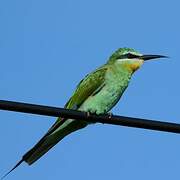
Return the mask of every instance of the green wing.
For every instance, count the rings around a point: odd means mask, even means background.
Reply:
[[[64,107],[68,109],[70,109],[77,110],[86,99],[90,96],[95,95],[105,84],[105,75],[107,68],[106,64],[93,72],[85,76],[86,77],[82,80],[81,80],[72,96],[69,100],[65,105]],[[63,124],[66,119],[62,118],[59,117],[55,123],[53,125],[48,131],[45,137],[52,133]]]
[[[82,80],[80,82],[78,85],[76,90],[72,96],[67,103],[66,102],[65,108],[70,109],[78,109],[83,102],[90,96],[94,95],[102,89],[102,88],[105,84],[105,75],[107,68],[108,67],[104,66],[100,68],[89,74]]]

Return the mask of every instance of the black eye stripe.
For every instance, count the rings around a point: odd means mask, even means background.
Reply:
[[[136,55],[129,53],[128,53],[123,55],[122,55],[117,58],[119,59],[123,59],[128,58],[129,59],[138,58],[140,56]]]

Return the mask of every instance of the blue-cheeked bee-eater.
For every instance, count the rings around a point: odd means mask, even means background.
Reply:
[[[134,72],[140,68],[145,61],[153,59],[161,58],[165,58],[167,56],[157,55],[143,55],[133,49],[129,48],[120,48],[112,54],[108,60],[107,63],[98,68],[94,71],[89,74],[82,80],[81,80],[72,96],[66,104],[64,108],[83,111],[91,113],[95,113],[98,115],[102,114],[107,113],[114,107],[119,100],[126,89]],[[67,135],[79,129],[86,127],[88,123],[84,121],[77,121],[77,120],[61,118],[59,117],[57,120],[48,131],[33,148],[28,151],[22,158],[4,177],[10,173],[24,161],[29,165],[33,164],[36,161]]]

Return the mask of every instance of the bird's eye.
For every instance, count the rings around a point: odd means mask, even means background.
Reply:
[[[128,60],[129,59],[137,58],[139,56],[129,53],[127,55]]]
[[[126,53],[128,54],[121,55],[121,56],[117,58],[120,59],[127,59],[125,58],[129,59],[138,58],[138,56],[130,53]]]

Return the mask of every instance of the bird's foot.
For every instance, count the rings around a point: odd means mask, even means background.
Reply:
[[[112,112],[108,112],[107,114],[109,119],[111,119],[113,115],[113,113]]]
[[[88,111],[87,110],[86,114],[88,118],[90,117],[91,113]]]

